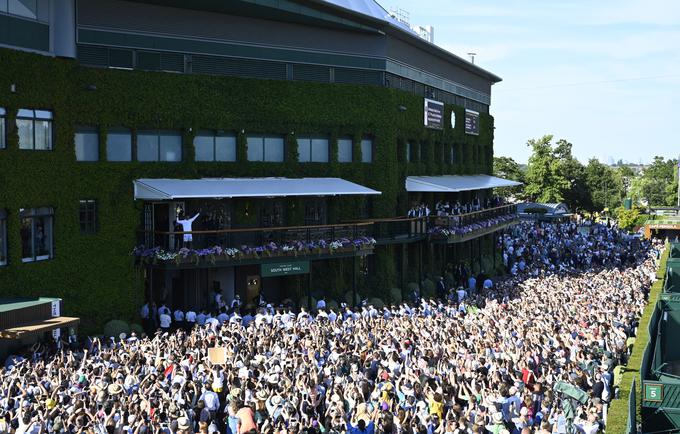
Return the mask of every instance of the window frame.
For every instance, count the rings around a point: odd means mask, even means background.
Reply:
[[[0,150],[6,149],[7,145],[7,123],[6,125],[7,113],[5,107],[0,107]]]
[[[52,259],[55,257],[54,250],[54,209],[50,207],[43,207],[39,208],[32,208],[20,209],[19,214],[23,227],[23,220],[28,219],[31,221],[31,252],[32,256],[30,258],[24,257],[23,250],[24,247],[22,238],[22,263],[27,263],[44,261]],[[36,218],[41,218],[46,217],[50,227],[48,231],[50,235],[49,239],[48,254],[46,255],[36,255]],[[27,211],[28,215],[22,215]]]
[[[365,164],[370,164],[374,162],[375,146],[375,142],[373,137],[369,136],[363,136],[360,143],[361,155],[361,162]],[[370,142],[370,160],[366,161],[366,156],[364,150],[364,142]]]
[[[53,127],[54,117],[52,110],[40,109],[31,109],[21,108],[17,110],[17,115],[15,119],[15,123],[18,133],[19,129],[19,121],[30,121],[32,128],[32,140],[30,148],[21,146],[21,136],[19,133],[19,149],[25,151],[50,151],[54,150],[54,131]],[[49,123],[49,134],[45,136],[49,138],[49,147],[45,149],[36,149],[36,121],[47,122]],[[38,112],[43,113],[48,113],[47,117],[38,117]],[[31,112],[30,116],[25,112]]]
[[[79,217],[80,233],[84,235],[92,235],[97,233],[99,229],[97,209],[97,203],[96,199],[79,199]],[[85,215],[86,219],[83,219],[83,215]]]
[[[135,149],[136,153],[135,157],[137,162],[146,163],[160,162],[163,163],[181,163],[183,160],[183,139],[181,130],[165,129],[141,129],[136,131],[136,145]],[[163,154],[161,138],[164,134],[171,133],[176,133],[179,138],[179,159],[175,160],[162,159]],[[156,159],[152,160],[139,160],[139,137],[142,135],[156,138]],[[155,132],[155,135],[145,134],[150,132]]]
[[[133,139],[132,131],[130,128],[119,126],[121,127],[112,127],[107,130],[106,139],[106,161],[116,163],[127,163],[133,161]],[[129,140],[129,159],[117,159],[115,160],[109,159],[109,147],[110,145],[109,140],[111,133],[120,135],[124,132],[126,133]]]
[[[330,140],[328,136],[322,136],[304,135],[296,138],[296,142],[298,147],[298,162],[303,163],[330,163]],[[325,160],[315,160],[314,145],[314,141],[325,141]],[[309,146],[309,159],[305,160],[302,160],[300,151],[301,147],[301,141],[308,141],[307,145]]]
[[[337,142],[337,159],[338,163],[347,164],[354,162],[354,141],[353,137],[349,136],[344,136],[342,137],[338,137]],[[349,142],[349,160],[340,160],[341,150],[341,142]]]
[[[192,143],[194,147],[194,161],[199,163],[214,162],[237,162],[238,142],[238,137],[236,133],[231,133],[219,130],[199,130],[194,137]],[[212,159],[208,160],[200,159],[202,160],[197,159],[196,139],[199,137],[212,138]],[[217,159],[218,139],[223,137],[233,139],[233,159]]]
[[[249,162],[282,163],[286,162],[286,140],[284,135],[253,134],[246,136],[246,160]],[[267,160],[267,154],[266,149],[267,139],[274,139],[281,140],[282,146],[282,160]],[[249,150],[250,152],[250,147],[248,143],[248,139],[258,139],[258,146],[261,146],[261,151],[262,159],[257,159],[251,160]]]
[[[98,128],[94,127],[79,125],[74,130],[74,150],[76,158],[76,161],[80,163],[97,162],[100,160],[100,133]],[[78,156],[77,136],[80,134],[93,134],[96,138],[96,159],[79,159]],[[86,150],[83,150],[84,155]]]
[[[7,214],[4,209],[0,209],[0,267],[4,267],[8,265],[8,254],[7,247],[8,249],[7,230]]]

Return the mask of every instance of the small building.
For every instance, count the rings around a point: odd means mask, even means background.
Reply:
[[[39,298],[16,298],[0,300],[0,359],[4,359],[10,352],[38,341],[59,338],[63,329],[69,329],[69,334],[79,325],[79,318],[61,316],[63,301],[59,298],[51,298],[41,297]]]
[[[521,219],[530,220],[547,220],[549,221],[569,219],[572,215],[569,210],[566,204],[562,203],[540,203],[526,202],[517,205],[518,213]]]

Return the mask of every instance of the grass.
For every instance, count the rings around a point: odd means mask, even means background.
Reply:
[[[628,410],[628,400],[633,379],[636,378],[638,384],[636,388],[640,387],[640,379],[639,375],[644,352],[650,339],[649,332],[649,323],[660,295],[663,291],[666,263],[671,249],[667,247],[662,255],[659,268],[656,273],[657,279],[650,289],[649,299],[641,317],[638,328],[638,332],[632,353],[625,368],[620,385],[620,398],[613,401],[608,412],[606,431],[609,434],[623,434],[627,432]],[[639,420],[640,410],[640,400],[638,395],[636,414],[636,420]]]

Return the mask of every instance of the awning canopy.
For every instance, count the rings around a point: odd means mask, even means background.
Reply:
[[[507,187],[521,185],[522,183],[516,181],[508,180],[488,175],[445,175],[441,176],[409,176],[406,180],[406,192],[435,192],[446,193],[485,189],[501,187]]]
[[[379,195],[381,192],[338,178],[216,178],[194,179],[139,179],[134,181],[134,200],[166,200],[200,198],[274,197],[301,196],[371,195]]]
[[[0,338],[5,339],[19,339],[27,336],[50,331],[59,328],[63,328],[77,325],[80,320],[79,318],[69,317],[56,317],[45,320],[5,329],[0,331]]]

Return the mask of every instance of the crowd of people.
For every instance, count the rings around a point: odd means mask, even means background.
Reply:
[[[450,288],[444,298],[386,307],[344,307],[338,312],[321,306],[318,311],[260,308],[244,323],[237,303],[199,324],[138,336],[134,334],[111,339],[89,338],[79,346],[38,346],[8,362],[0,374],[0,432],[21,433],[59,432],[134,433],[340,433],[363,434],[566,433],[569,423],[587,434],[594,434],[605,426],[607,405],[616,393],[612,369],[627,358],[626,339],[634,334],[644,305],[661,245],[632,241],[616,230],[594,224],[585,230],[574,224],[522,224],[499,239],[510,277],[476,284],[471,276],[466,286]],[[572,416],[562,403],[567,399],[556,384],[567,384],[588,394],[587,403],[577,405]],[[225,364],[211,364],[208,352],[211,347],[225,348]]]
[[[441,200],[436,203],[434,207],[434,216],[445,217],[456,216],[486,209],[502,206],[504,203],[502,198],[494,196],[481,200],[476,196],[469,202],[462,202],[458,201],[453,202]],[[410,218],[425,217],[429,217],[432,212],[428,204],[425,203],[416,204],[408,211],[407,216]]]

